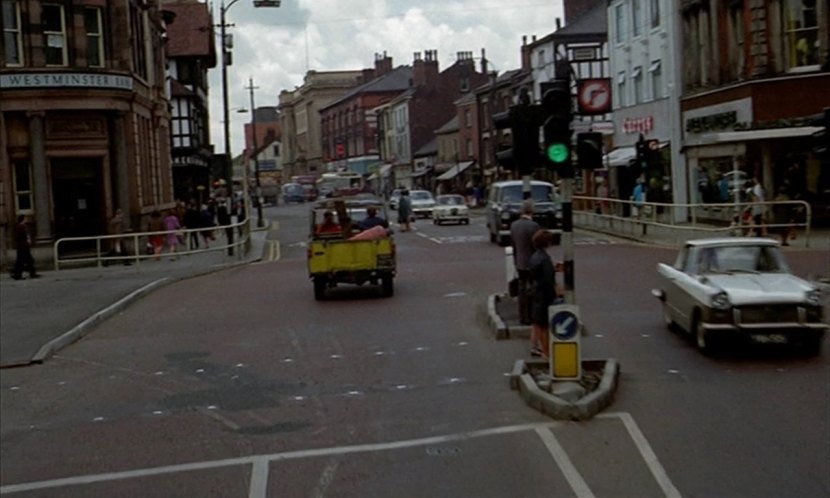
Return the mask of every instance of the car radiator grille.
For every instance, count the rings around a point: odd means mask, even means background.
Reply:
[[[774,323],[795,322],[799,322],[799,316],[798,307],[794,305],[759,305],[757,306],[747,306],[739,308],[740,314],[740,321],[747,324],[758,323]]]

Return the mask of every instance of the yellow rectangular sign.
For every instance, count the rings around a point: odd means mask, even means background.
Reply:
[[[554,379],[561,378],[575,378],[579,377],[579,354],[577,342],[555,342],[551,342],[552,352],[551,358],[552,362],[552,373]]]

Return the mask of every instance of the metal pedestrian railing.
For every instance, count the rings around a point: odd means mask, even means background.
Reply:
[[[573,196],[574,226],[620,232],[630,235],[645,235],[658,233],[681,240],[691,236],[778,236],[785,242],[790,239],[791,234],[798,233],[798,237],[808,248],[812,221],[812,213],[810,204],[801,200],[727,203],[698,203],[676,204],[656,202],[638,202],[630,200],[584,196]],[[751,215],[753,208],[762,212],[760,224],[755,223]]]
[[[175,234],[179,242],[175,253],[162,251],[161,257],[187,256],[209,252],[231,250],[237,259],[242,259],[250,248],[250,218],[240,222],[207,228],[182,229],[173,231],[131,232],[119,234],[79,237],[67,237],[59,239],[53,243],[53,253],[54,269],[57,271],[70,266],[74,267],[94,265],[100,267],[112,264],[139,264],[143,261],[160,257],[149,250],[151,236],[164,236],[165,248],[167,235]],[[198,237],[207,231],[218,234],[209,248],[204,244],[197,248],[192,242],[191,233]],[[238,236],[232,244],[226,235],[228,230],[234,230]],[[112,249],[118,243],[121,247],[120,254],[116,254]]]

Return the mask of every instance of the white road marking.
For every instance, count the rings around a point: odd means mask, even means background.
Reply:
[[[581,475],[573,464],[565,451],[553,434],[548,428],[537,428],[535,431],[540,437],[551,454],[577,497],[582,498],[594,498],[593,494]]]
[[[204,470],[241,465],[256,465],[259,461],[268,462],[283,461],[359,453],[395,450],[467,440],[491,436],[517,433],[542,428],[556,427],[560,422],[542,423],[505,426],[460,433],[389,442],[291,451],[282,453],[264,454],[218,460],[178,464],[116,472],[111,472],[0,486],[0,494],[21,492],[75,485],[86,484],[177,473]]]
[[[596,418],[617,418],[622,421],[632,439],[637,447],[655,479],[667,498],[682,498],[679,490],[674,486],[645,437],[630,414],[626,412],[614,412],[616,413],[598,414]]]
[[[266,497],[269,465],[269,461],[263,458],[254,461],[252,471],[249,492],[249,498],[253,498]]]

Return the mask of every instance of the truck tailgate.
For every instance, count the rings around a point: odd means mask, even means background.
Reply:
[[[390,239],[378,239],[376,240],[361,240],[353,241],[345,240],[315,241],[311,242],[308,266],[311,274],[317,273],[368,270],[378,269],[378,255],[389,255],[392,251]]]

